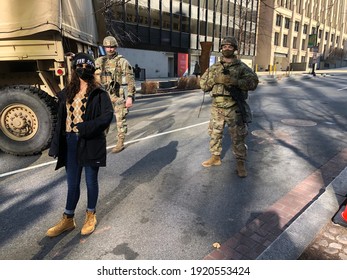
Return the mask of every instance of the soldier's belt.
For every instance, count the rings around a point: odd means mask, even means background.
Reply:
[[[221,95],[213,95],[214,100],[217,102],[229,101],[231,101],[229,100],[233,98],[231,96]]]

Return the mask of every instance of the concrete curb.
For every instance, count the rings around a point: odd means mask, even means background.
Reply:
[[[280,235],[277,238],[272,244],[257,257],[257,260],[296,260],[310,244],[313,240],[318,232],[329,222],[338,210],[343,202],[346,198],[347,190],[347,166],[326,188],[323,194],[315,201]]]

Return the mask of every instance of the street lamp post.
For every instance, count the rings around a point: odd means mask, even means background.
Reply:
[[[316,76],[315,69],[316,62],[315,61],[317,60],[318,46],[318,39],[319,25],[321,24],[317,23],[316,33],[315,44],[314,49],[313,47],[314,53],[314,55],[312,63],[312,75],[315,76]]]

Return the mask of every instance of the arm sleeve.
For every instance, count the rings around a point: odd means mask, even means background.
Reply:
[[[128,97],[133,97],[135,94],[136,89],[135,86],[135,82],[133,68],[128,61],[124,58],[122,58],[120,62],[121,64],[122,71],[126,81],[127,85],[127,91]]]
[[[242,75],[238,81],[238,85],[241,90],[245,90],[246,91],[251,90],[255,90],[256,89],[259,82],[258,76],[257,75],[252,69],[245,65],[243,68]]]
[[[212,67],[209,67],[201,77],[200,80],[200,86],[201,88],[204,92],[211,91],[215,83],[214,82],[214,72]]]

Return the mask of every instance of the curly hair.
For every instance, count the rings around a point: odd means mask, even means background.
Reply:
[[[76,95],[80,90],[80,80],[78,76],[74,70],[72,73],[71,79],[66,88],[66,92],[67,102],[71,104],[72,103],[74,98]],[[95,88],[100,87],[100,85],[96,80],[94,76],[91,77],[91,78],[86,81],[88,85],[87,90],[87,95],[95,89]]]

